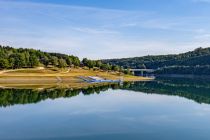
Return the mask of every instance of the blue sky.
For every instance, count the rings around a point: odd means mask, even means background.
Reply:
[[[114,58],[131,57],[148,55],[165,54],[178,53],[192,50],[198,47],[210,47],[210,0],[0,0],[0,44],[16,47],[31,48],[40,49],[44,51],[57,52],[76,55],[81,58],[86,57],[93,59]]]

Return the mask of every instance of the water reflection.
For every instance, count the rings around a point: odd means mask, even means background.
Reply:
[[[210,104],[210,79],[192,78],[158,78],[156,81],[144,82],[127,83],[127,85],[122,88],[125,89],[135,91],[140,91],[146,93],[154,94],[173,95],[187,98],[188,99],[196,101],[194,102]]]
[[[161,78],[155,81],[147,82],[124,83],[123,85],[114,84],[110,85],[91,85],[88,87],[74,89],[60,88],[36,89],[0,89],[0,125],[0,139],[7,140],[81,140],[108,140],[112,139],[119,140],[137,140],[141,139],[148,140],[178,140],[195,140],[210,139],[209,131],[210,129],[210,106],[207,104],[199,104],[192,101],[193,100],[197,102],[208,103],[209,98],[208,94],[209,92],[208,80],[180,79]],[[170,96],[161,96],[164,95],[177,95],[185,98]],[[192,100],[184,99],[187,98]]]
[[[83,88],[71,89],[67,89],[55,88],[38,90],[36,89],[13,89],[15,88],[7,89],[0,89],[0,105],[1,107],[5,107],[14,105],[19,104],[24,104],[37,103],[44,100],[48,99],[65,98],[70,98],[76,96],[80,94],[88,95],[96,93],[97,94],[101,93],[101,91],[105,91],[109,89],[115,89],[128,90],[146,93],[153,94],[174,95],[187,98],[195,101],[199,103],[203,103],[210,104],[210,79],[199,79],[179,78],[158,78],[158,79],[154,81],[142,82],[131,82],[133,83],[128,82],[123,84],[124,85],[114,84],[94,85],[87,87]]]
[[[99,94],[101,91],[105,91],[109,89],[110,88],[115,89],[116,85],[118,87],[117,85],[110,84],[107,84],[103,85],[94,85],[87,87],[83,88],[71,89],[60,88],[44,89],[40,90],[34,89],[13,89],[15,88],[9,89],[0,89],[0,106],[2,107],[11,106],[17,104],[22,104],[37,103],[44,100],[48,99],[65,98],[70,98],[79,95],[80,93],[85,95],[89,95],[95,93]]]

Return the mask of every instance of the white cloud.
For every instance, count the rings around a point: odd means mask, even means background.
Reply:
[[[77,55],[81,58],[86,57],[95,59],[102,58],[108,58],[127,57],[157,54],[177,53],[193,49],[202,45],[209,45],[208,41],[204,42],[195,37],[202,34],[205,34],[208,29],[201,26],[194,25],[195,21],[204,21],[198,17],[163,17],[152,11],[128,11],[108,9],[88,7],[51,4],[41,4],[26,2],[14,2],[0,1],[1,8],[0,11],[0,42],[4,45],[10,45],[16,47],[27,47],[49,51],[65,53]],[[181,35],[189,37],[187,38],[182,38]]]

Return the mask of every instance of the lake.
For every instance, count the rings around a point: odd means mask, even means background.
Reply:
[[[3,140],[114,140],[170,140],[205,140],[210,139],[210,79],[172,78],[160,78],[154,81],[126,83],[122,85],[114,84],[110,85],[94,86],[88,88],[72,89],[61,89],[57,88],[39,89],[17,89],[13,88],[5,89],[0,89],[0,139]]]

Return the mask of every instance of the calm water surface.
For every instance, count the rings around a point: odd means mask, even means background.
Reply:
[[[161,79],[153,82],[148,82],[128,83],[122,86],[116,85],[77,90],[49,89],[42,91],[35,90],[5,89],[0,89],[0,139],[5,140],[14,140],[18,139],[23,140],[97,140],[109,140],[113,139],[120,140],[169,140],[206,140],[210,139],[210,87],[207,80],[165,79]]]

